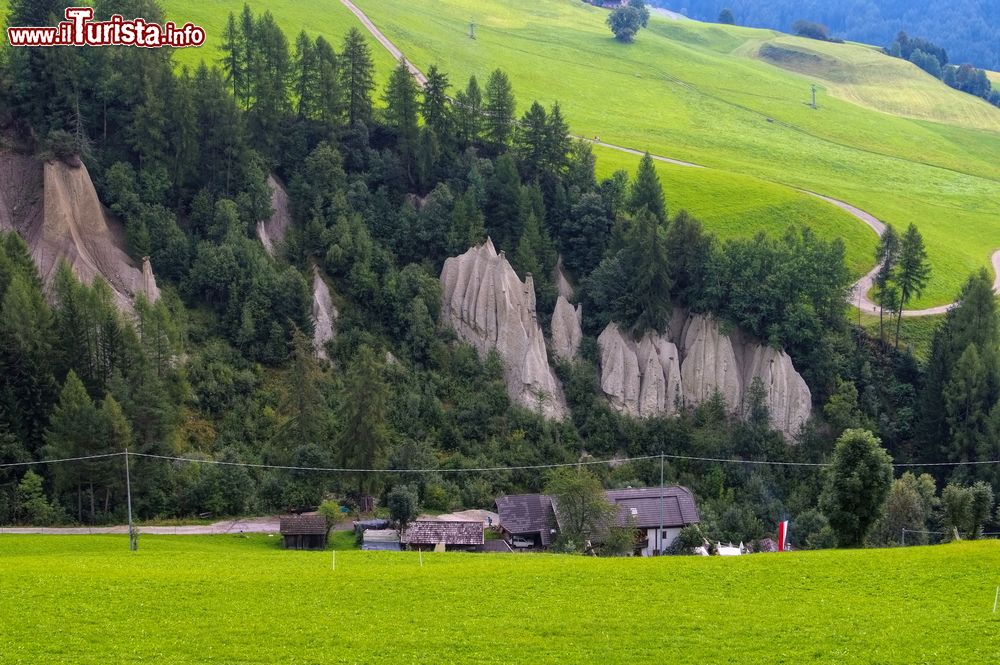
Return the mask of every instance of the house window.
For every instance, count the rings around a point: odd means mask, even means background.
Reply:
[[[665,539],[664,540],[668,537],[668,532],[666,531],[661,531],[660,535],[661,539]]]

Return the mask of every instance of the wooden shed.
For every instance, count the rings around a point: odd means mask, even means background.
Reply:
[[[280,532],[283,538],[284,548],[289,549],[324,550],[327,544],[328,530],[326,518],[320,515],[303,515],[299,516],[283,516],[280,520]]]
[[[442,549],[448,551],[473,551],[484,545],[484,527],[482,521],[419,520],[409,524],[401,538],[401,543],[405,545],[410,549]]]

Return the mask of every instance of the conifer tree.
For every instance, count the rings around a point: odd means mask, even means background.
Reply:
[[[464,91],[460,91],[456,94],[453,113],[456,129],[458,140],[465,145],[477,144],[482,138],[484,125],[482,92],[475,76],[471,76]]]
[[[895,341],[896,348],[898,347],[902,311],[914,296],[919,297],[927,283],[929,279],[931,270],[922,238],[916,226],[910,223],[900,242],[898,268],[895,279],[899,292]]]
[[[427,81],[423,89],[423,97],[421,107],[421,114],[427,126],[433,128],[439,139],[447,139],[450,135],[450,104],[448,98],[448,90],[450,86],[447,74],[440,71],[436,65],[431,65],[427,73]]]
[[[390,389],[384,378],[382,365],[378,360],[374,351],[369,345],[360,345],[345,375],[341,400],[340,419],[341,429],[339,444],[341,464],[346,468],[373,469],[378,465],[386,450],[389,440],[389,427],[387,421],[388,404]],[[355,478],[359,492],[364,495],[374,491],[376,478],[370,473],[357,473]]]
[[[666,222],[667,213],[662,186],[657,174],[650,154],[647,151],[640,161],[636,176],[632,184],[629,199],[629,211],[636,215],[644,207],[661,222]]]
[[[386,103],[385,117],[388,127],[395,132],[400,158],[406,171],[408,181],[413,182],[415,178],[415,161],[419,136],[418,119],[418,86],[410,73],[405,60],[401,59],[391,74],[383,98]]]
[[[356,28],[352,28],[344,38],[340,68],[342,84],[346,97],[347,122],[352,126],[357,123],[369,123],[372,115],[372,93],[374,89],[374,66],[369,47],[361,32]]]
[[[496,153],[502,152],[510,143],[515,125],[516,102],[508,76],[501,69],[496,69],[490,74],[485,91],[485,103],[484,107],[487,142]]]

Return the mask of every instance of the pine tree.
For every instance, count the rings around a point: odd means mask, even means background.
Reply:
[[[320,75],[316,47],[303,29],[296,39],[295,52],[293,59],[294,64],[293,85],[294,96],[297,100],[296,112],[300,119],[313,119],[319,116],[320,98]]]
[[[58,404],[52,414],[46,437],[45,456],[53,458],[66,458],[87,456],[98,452],[95,445],[98,437],[98,417],[97,412],[83,384],[74,372],[70,371],[61,391]],[[94,463],[81,463],[54,465],[51,469],[56,492],[60,494],[75,490],[75,507],[78,521],[83,522],[83,487],[89,482]]]
[[[663,189],[657,174],[650,154],[647,151],[641,160],[636,175],[631,187],[628,209],[632,214],[636,214],[644,207],[661,222],[666,222],[667,209],[664,200]]]
[[[332,129],[341,127],[345,121],[346,107],[345,96],[340,74],[340,60],[331,45],[321,36],[317,36],[315,44],[317,67],[317,93],[319,108],[319,118],[328,128]]]
[[[968,461],[974,459],[979,444],[986,435],[989,411],[995,401],[986,368],[975,345],[969,344],[958,360],[953,370],[951,379],[944,388],[943,393],[950,433],[950,441],[947,453],[949,461]]]
[[[242,82],[240,86],[240,94],[236,100],[242,104],[242,109],[249,109],[253,101],[254,90],[251,78],[256,68],[259,55],[257,29],[256,31],[257,22],[248,3],[244,5],[239,20],[239,26],[242,61],[240,65]]]
[[[463,145],[472,145],[481,141],[484,128],[482,101],[482,93],[475,76],[470,76],[465,90],[457,92],[453,108],[457,137]]]
[[[548,169],[549,165],[547,161],[549,131],[547,114],[541,105],[536,100],[522,117],[515,133],[515,143],[518,157],[527,180],[533,180]]]
[[[634,299],[632,316],[622,322],[632,324],[633,331],[637,336],[648,330],[658,332],[664,331],[671,312],[671,293],[672,283],[665,239],[661,235],[660,222],[656,216],[643,206],[633,222],[625,250],[624,263],[629,269],[628,290]]]
[[[884,341],[883,322],[883,312],[887,309],[895,312],[899,298],[899,293],[894,280],[900,253],[900,244],[898,235],[892,225],[886,225],[885,231],[880,239],[876,252],[876,261],[879,267],[874,280],[874,285],[876,292],[876,301],[880,307],[880,339]]]
[[[545,154],[544,160],[547,170],[551,173],[562,174],[569,166],[568,156],[571,150],[571,140],[569,132],[569,128],[562,115],[561,108],[557,101],[550,110],[546,127]]]
[[[432,128],[440,139],[447,140],[451,133],[450,108],[448,97],[448,90],[450,86],[447,74],[440,72],[436,65],[432,65],[427,72],[427,81],[423,89],[423,100],[421,106],[421,112],[426,125]]]
[[[399,154],[407,175],[407,179],[411,184],[414,180],[415,160],[419,135],[418,120],[418,97],[419,89],[408,68],[405,60],[401,59],[391,74],[383,98],[387,105],[385,113],[388,127],[395,132]]]
[[[470,186],[462,196],[458,197],[452,212],[451,225],[447,242],[447,250],[450,255],[455,256],[463,253],[471,247],[476,246],[483,242],[486,237],[483,215],[476,201],[474,190]]]
[[[377,467],[386,450],[389,440],[389,426],[387,422],[388,404],[390,389],[383,376],[383,368],[372,348],[366,345],[360,345],[345,375],[339,420],[342,427],[339,440],[341,463],[346,468],[372,469]],[[359,492],[363,495],[374,492],[376,479],[372,473],[356,473],[355,477]]]
[[[344,40],[341,58],[341,68],[342,86],[346,94],[347,119],[350,126],[358,123],[370,123],[372,113],[372,93],[374,89],[374,67],[369,46],[358,28],[351,28]]]
[[[232,86],[233,98],[239,100],[244,98],[244,90],[246,83],[246,72],[245,68],[246,58],[245,50],[247,46],[243,38],[243,34],[233,13],[229,12],[227,23],[222,36],[222,43],[219,47],[223,54],[221,60],[222,68],[225,73],[226,81]]]
[[[487,182],[485,214],[488,231],[498,249],[513,251],[521,233],[521,214],[520,199],[521,189],[520,178],[514,161],[510,155],[506,154],[496,159],[493,176]]]
[[[486,141],[497,154],[509,145],[515,125],[516,102],[508,76],[501,69],[496,69],[490,74],[485,90]]]
[[[911,223],[904,234],[900,243],[898,267],[895,280],[899,291],[899,303],[897,313],[895,344],[898,349],[902,310],[914,296],[920,296],[929,279],[931,270],[922,238],[916,226]]]

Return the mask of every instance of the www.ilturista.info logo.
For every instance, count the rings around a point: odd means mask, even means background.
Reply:
[[[70,7],[65,10],[65,20],[54,27],[7,27],[7,36],[11,46],[133,46],[147,48],[201,46],[205,40],[205,29],[189,22],[178,28],[173,21],[162,25],[147,22],[141,18],[126,20],[120,15],[114,15],[107,21],[93,21],[93,7]]]

